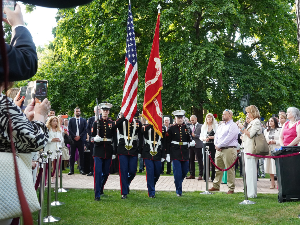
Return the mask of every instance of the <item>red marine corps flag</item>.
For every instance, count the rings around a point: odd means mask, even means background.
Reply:
[[[134,27],[133,24],[133,20],[130,1],[129,0],[129,5],[127,25],[127,33],[126,46],[125,69],[125,79],[123,89],[123,96],[121,110],[127,120],[131,122],[132,121],[137,109],[137,101],[138,79],[138,75],[137,58]]]
[[[145,91],[143,107],[143,116],[148,120],[149,124],[152,124],[155,131],[162,137],[162,116],[163,118],[162,109],[161,91],[163,87],[161,64],[159,54],[159,35],[160,13],[160,4],[158,7],[159,12],[158,13],[157,21],[154,38],[147,69],[145,77]]]

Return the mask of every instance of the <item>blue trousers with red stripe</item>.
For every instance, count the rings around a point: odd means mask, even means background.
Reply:
[[[146,177],[147,181],[148,195],[149,197],[154,196],[155,196],[155,186],[160,176],[162,164],[161,165],[161,161],[155,161],[147,159],[144,159],[145,164],[146,168],[146,172],[147,176]]]
[[[100,194],[103,193],[103,189],[105,184],[107,180],[109,175],[110,167],[112,161],[111,157],[110,159],[105,159],[98,157],[94,157],[94,184],[95,198],[98,197],[100,197]]]
[[[185,161],[173,160],[172,163],[173,163],[173,167],[174,181],[176,189],[176,194],[182,194],[182,183],[187,174],[189,170],[189,161]]]
[[[134,178],[136,174],[137,170],[137,156],[125,155],[119,155],[119,169],[121,188],[121,195],[127,195],[129,192],[129,186],[131,182]]]

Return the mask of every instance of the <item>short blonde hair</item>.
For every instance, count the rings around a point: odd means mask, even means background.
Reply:
[[[51,116],[47,121],[46,126],[50,131],[51,127],[51,123],[55,118],[58,122],[57,127],[56,126],[57,131],[60,131],[61,132],[60,124],[59,119],[55,116]]]
[[[255,105],[251,105],[247,107],[246,107],[245,111],[248,113],[251,113],[254,119],[256,118],[260,118],[260,113],[258,109]]]

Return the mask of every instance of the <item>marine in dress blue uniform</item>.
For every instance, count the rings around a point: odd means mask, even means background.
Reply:
[[[154,130],[152,125],[144,125],[142,131],[144,138],[144,145],[142,151],[142,158],[144,159],[146,168],[146,176],[148,192],[148,196],[151,198],[155,198],[155,185],[158,180],[160,176],[162,166],[161,162],[165,160],[165,154],[163,146],[165,146],[164,142],[165,140],[165,129],[163,126],[162,132],[163,138],[160,137]],[[154,138],[154,134],[155,136],[155,141]]]
[[[116,121],[116,125],[119,131],[119,141],[117,149],[117,153],[119,158],[119,169],[121,192],[121,198],[126,199],[129,192],[129,187],[136,174],[137,170],[137,162],[138,156],[140,156],[143,145],[142,124],[139,120],[135,119],[130,123],[125,117],[122,117]],[[115,147],[117,144],[118,140],[115,140]]]
[[[189,170],[189,151],[188,146],[191,141],[190,128],[183,122],[183,118],[185,114],[185,110],[177,110],[172,113],[176,118],[176,124],[171,126],[168,130],[166,135],[167,137],[167,156],[166,160],[168,161],[172,160],[173,166],[174,181],[176,189],[176,193],[178,197],[182,196],[182,183],[187,174]]]
[[[98,201],[100,200],[100,196],[103,192],[104,186],[108,178],[109,174],[110,166],[113,158],[115,158],[115,155],[113,155],[113,139],[115,135],[116,131],[116,126],[114,122],[108,118],[109,111],[113,104],[107,103],[102,103],[99,105],[102,110],[102,118],[94,122],[93,127],[92,137],[94,137],[94,147],[93,151],[94,165],[94,184],[95,200]]]

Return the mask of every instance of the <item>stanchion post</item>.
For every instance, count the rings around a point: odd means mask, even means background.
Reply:
[[[206,181],[206,191],[205,191],[199,194],[214,194],[208,191],[208,189],[209,172],[209,154],[210,156],[209,150],[209,146],[204,147],[206,148],[206,161],[205,159],[206,165],[205,169],[206,171],[205,170],[206,179],[205,177]]]
[[[61,148],[60,147],[57,151],[56,149],[56,171],[55,176],[56,174],[55,181],[55,202],[54,200],[51,204],[51,206],[57,206],[65,204],[66,203],[60,202],[58,200],[58,174],[59,164],[61,164],[60,161],[61,152]]]
[[[251,204],[255,204],[255,202],[248,200],[247,191],[246,176],[245,167],[245,163],[244,150],[241,146],[240,152],[241,158],[242,167],[243,175],[244,191],[245,200],[239,203],[240,204],[246,205]]]
[[[39,200],[41,209],[40,208],[38,219],[38,225],[41,225],[43,222],[43,206],[44,200],[45,182],[46,165],[47,159],[47,154],[43,152],[40,155],[40,161],[39,159],[40,167],[43,168],[42,176],[40,182]]]
[[[50,204],[51,200],[51,159],[52,151],[48,150],[47,152],[48,162],[48,193],[47,210],[47,215],[48,216],[44,217],[43,222],[46,223],[51,222],[55,222],[60,221],[60,218],[51,216],[50,214],[51,214]]]
[[[60,170],[60,188],[58,189],[58,193],[64,192],[68,192],[68,189],[64,189],[62,186],[62,162],[63,164],[62,160],[63,161],[61,156]]]

